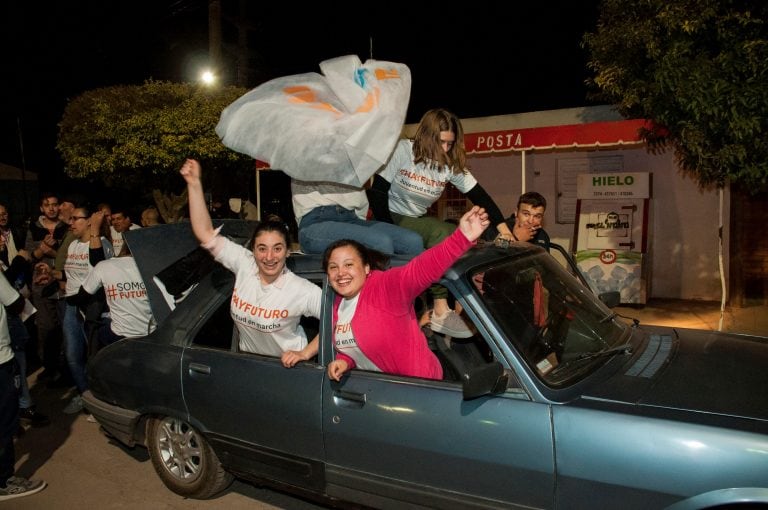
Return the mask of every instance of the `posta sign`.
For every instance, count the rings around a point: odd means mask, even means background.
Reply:
[[[626,120],[567,125],[468,133],[463,136],[467,154],[476,154],[558,148],[630,145],[643,144],[638,131],[644,127],[650,129],[650,123],[645,120]],[[260,170],[270,169],[269,163],[256,160],[256,168]]]
[[[598,122],[592,123],[507,130],[472,133],[465,133],[464,140],[467,153],[486,153],[516,151],[536,149],[625,145],[639,144],[643,143],[639,134],[640,128],[650,127],[646,120],[626,120],[624,121]]]

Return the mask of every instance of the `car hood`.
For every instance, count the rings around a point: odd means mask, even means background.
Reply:
[[[643,327],[637,333],[646,335],[643,344],[623,368],[588,392],[584,398],[624,402],[633,405],[753,419],[768,420],[768,368],[768,338],[699,330]]]

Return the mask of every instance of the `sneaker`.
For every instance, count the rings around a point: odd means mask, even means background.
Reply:
[[[71,400],[65,407],[62,411],[66,414],[76,414],[82,411],[84,406],[81,395],[75,395]]]
[[[20,420],[29,423],[33,427],[40,427],[45,426],[50,424],[48,417],[36,411],[35,407],[32,406],[27,408],[21,408],[19,412],[19,416]]]
[[[6,487],[0,488],[0,501],[2,501],[34,494],[43,490],[47,484],[41,480],[29,480],[25,478],[13,476],[6,481]]]
[[[433,311],[431,318],[431,328],[433,332],[440,333],[456,338],[467,338],[472,337],[474,333],[463,319],[457,314],[452,309],[440,316],[435,315]]]

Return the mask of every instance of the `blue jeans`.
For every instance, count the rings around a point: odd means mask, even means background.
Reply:
[[[82,319],[76,305],[66,303],[62,327],[65,343],[65,355],[69,369],[78,391],[80,393],[84,392],[87,388],[86,371],[86,361],[85,356],[87,343]]]
[[[323,253],[327,246],[340,239],[353,239],[368,247],[388,255],[397,254],[417,254],[423,251],[423,242],[420,235],[412,231],[384,222],[362,220],[356,216],[355,212],[339,206],[322,206],[314,209],[302,218],[299,227],[299,242],[304,253]]]

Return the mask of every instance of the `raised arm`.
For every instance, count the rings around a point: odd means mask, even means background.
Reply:
[[[209,212],[206,206],[204,194],[201,179],[201,167],[198,161],[191,159],[187,159],[181,168],[180,173],[187,183],[189,208],[190,219],[193,232],[200,243],[203,244],[211,240],[214,236],[214,230]]]

